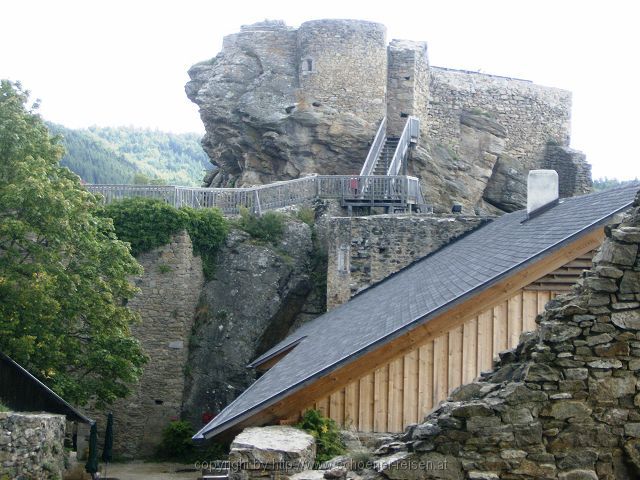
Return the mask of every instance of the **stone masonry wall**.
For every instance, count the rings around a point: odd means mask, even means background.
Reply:
[[[298,51],[300,66],[299,81],[301,92],[307,102],[327,103],[331,107],[349,112],[369,122],[378,124],[385,114],[385,98],[387,75],[386,26],[371,22],[351,20],[317,20],[303,23],[298,30]],[[312,71],[308,70],[307,59],[312,62]]]
[[[571,93],[560,89],[540,86],[528,81],[483,74],[472,72],[431,67],[430,101],[428,119],[429,144],[441,144],[452,149],[455,153],[459,153],[460,144],[460,115],[466,112],[486,115],[505,129],[507,133],[504,154],[514,158],[526,169],[539,168],[542,164],[546,144],[551,141],[561,145],[569,145],[570,125]]]
[[[386,445],[378,453],[383,454],[381,471],[388,479],[500,479],[617,480],[638,478],[640,468],[640,192],[630,213],[605,229],[607,238],[594,260],[594,264],[574,293],[549,302],[543,315],[538,317],[539,331],[524,334],[515,350],[503,352],[494,370],[483,374],[474,382],[460,387],[420,424],[409,427],[400,442]],[[411,465],[424,465],[412,470]]]
[[[62,478],[65,454],[63,444],[64,440],[66,419],[63,415],[19,413],[15,412],[0,412],[0,479],[28,479],[33,480]]]
[[[424,123],[428,106],[428,67],[427,46],[426,42],[417,42],[395,39],[389,44],[388,51],[387,111],[387,131],[389,136],[400,136],[409,115],[417,116]]]
[[[195,311],[204,280],[201,259],[193,255],[191,239],[185,231],[173,236],[169,244],[139,256],[138,261],[144,266],[144,275],[135,281],[140,291],[130,302],[130,307],[140,314],[141,322],[133,328],[133,334],[140,342],[149,359],[139,383],[128,398],[117,401],[108,411],[95,411],[89,412],[97,421],[101,432],[106,424],[106,413],[111,410],[114,415],[114,454],[123,457],[138,457],[152,455],[161,438],[161,433],[171,420],[180,419],[185,379],[185,369],[188,357],[188,344],[192,328]]]
[[[355,294],[424,256],[440,248],[459,236],[478,227],[487,221],[486,217],[473,216],[429,215],[377,215],[369,217],[342,217],[332,218],[328,226],[328,239],[327,308],[330,309],[345,302]]]
[[[544,168],[555,170],[558,174],[559,178],[559,193],[561,198],[588,193],[592,190],[591,165],[587,163],[585,154],[564,146],[552,145],[548,145],[546,151],[544,162]]]

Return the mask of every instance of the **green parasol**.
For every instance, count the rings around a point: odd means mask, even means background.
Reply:
[[[85,467],[86,472],[92,474],[93,479],[94,474],[98,472],[98,462],[97,439],[97,429],[95,421],[91,426],[90,432],[89,445],[89,452],[87,461]]]
[[[112,459],[113,439],[113,413],[108,413],[104,442],[104,447],[102,455],[102,461],[106,463],[110,463]]]

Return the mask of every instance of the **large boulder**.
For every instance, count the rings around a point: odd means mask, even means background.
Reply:
[[[248,427],[235,438],[231,445],[229,454],[230,472],[229,480],[243,480],[266,477],[279,478],[311,469],[315,462],[316,446],[314,437],[300,429],[287,426]]]

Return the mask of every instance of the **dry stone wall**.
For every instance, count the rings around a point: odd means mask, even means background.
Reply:
[[[440,248],[461,235],[480,226],[488,221],[487,217],[472,216],[432,215],[377,215],[369,217],[342,217],[332,218],[328,226],[328,242],[327,307],[330,309],[345,302],[357,293],[424,256]]]
[[[15,412],[0,412],[0,479],[25,479],[36,480],[61,479],[65,464],[64,440],[66,419],[63,415],[19,413]]]
[[[133,335],[138,339],[149,359],[139,383],[130,396],[115,403],[110,409],[114,414],[114,454],[123,457],[138,457],[152,455],[161,439],[162,430],[172,421],[180,418],[182,409],[189,341],[197,302],[204,282],[201,259],[193,255],[191,239],[185,231],[173,236],[169,244],[139,256],[138,260],[144,268],[144,275],[135,282],[140,291],[130,302],[129,306],[140,314],[141,322],[132,329]],[[98,421],[100,431],[106,424],[106,411],[93,411],[89,414]]]
[[[400,442],[385,445],[380,450],[380,470],[388,479],[556,479],[563,480],[592,479],[634,479],[640,473],[640,192],[632,209],[624,218],[605,229],[607,238],[594,260],[594,265],[573,294],[558,298],[548,303],[544,314],[538,317],[539,330],[524,335],[516,349],[502,353],[495,369],[457,390],[420,424],[409,427]]]

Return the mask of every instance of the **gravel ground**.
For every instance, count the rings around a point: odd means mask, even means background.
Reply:
[[[128,480],[195,480],[200,476],[200,472],[196,471],[186,472],[178,472],[177,470],[193,468],[193,465],[186,465],[171,463],[156,463],[133,462],[129,463],[115,463],[108,466],[107,475],[109,479]],[[101,474],[104,475],[104,465],[101,465]]]

